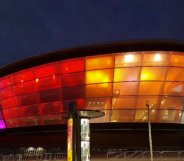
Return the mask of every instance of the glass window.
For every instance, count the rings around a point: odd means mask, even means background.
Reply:
[[[10,81],[9,76],[5,76],[5,77],[0,78],[0,89],[5,88],[3,87],[10,86],[11,85]]]
[[[92,98],[86,99],[86,109],[89,110],[98,110],[111,109],[111,105],[112,99],[111,97],[107,97],[103,98]]]
[[[144,52],[143,62],[143,66],[167,66],[168,62],[168,58],[169,52],[157,51],[152,52],[154,51],[146,51],[148,52]]]
[[[0,90],[0,99],[8,98],[9,97],[13,96],[13,94],[11,86],[7,87],[6,87]]]
[[[112,96],[112,83],[104,83],[102,84],[98,84],[86,85],[86,97],[99,97]]]
[[[17,72],[10,75],[11,81],[12,84],[21,83],[25,82],[26,81],[34,79],[33,78],[32,68],[30,68],[30,69]]]
[[[59,62],[58,67],[59,74],[69,73],[76,72],[84,71],[84,58],[79,58],[75,59],[71,59],[62,61]]]
[[[78,72],[80,73],[76,73],[61,75],[61,79],[60,77],[61,81],[61,85],[62,87],[69,86],[81,85],[85,84],[85,73],[83,72]]]
[[[90,71],[86,71],[86,84],[99,83],[112,82],[113,80],[113,69],[106,69],[104,70],[100,70]]]
[[[135,118],[135,122],[148,122],[148,113],[147,109],[143,110],[136,110]],[[156,122],[157,116],[159,111],[154,109],[150,109],[150,121],[152,122]]]
[[[42,115],[43,120],[43,124],[45,125],[60,124],[64,123],[63,119],[62,118],[61,114],[51,114],[47,115]]]
[[[13,119],[8,119],[4,120],[6,121],[6,124],[7,128],[13,128],[20,127],[19,120],[18,118],[11,118]]]
[[[124,67],[137,66],[141,66],[141,56],[142,58],[141,52],[127,52],[125,53],[120,53],[116,54],[115,59],[115,67]]]
[[[6,126],[4,120],[0,120],[0,129],[6,129]]]
[[[39,94],[36,92],[32,92],[34,93],[28,93],[23,95],[17,96],[15,97],[16,103],[17,106],[26,105],[35,104],[41,101],[39,99]]]
[[[18,117],[17,114],[17,109],[15,108],[11,108],[3,110],[3,114],[5,119],[11,118]],[[2,117],[1,119],[3,119]]]
[[[164,94],[165,95],[180,96],[184,96],[184,83],[178,82],[165,82],[164,89],[163,95]]]
[[[100,111],[105,113],[105,116],[97,118],[91,119],[90,118],[90,123],[103,123],[104,122],[105,123],[110,122],[110,116],[111,110],[100,110]]]
[[[53,64],[38,66],[34,68],[34,75],[36,79],[38,78],[50,76],[52,75],[52,76],[57,74],[57,72],[56,63],[51,63]]]
[[[70,100],[75,99],[80,99],[85,97],[85,86],[72,86],[68,87],[63,87],[62,90],[62,94],[63,100],[67,100],[72,99]]]
[[[36,126],[41,125],[41,121],[40,116],[31,116],[27,117],[21,117],[19,118],[21,126]]]
[[[106,55],[108,54],[104,55],[94,56],[90,56],[86,57],[86,62],[85,67],[86,65],[86,70],[102,69],[105,68],[113,68],[114,66],[114,64],[113,55],[111,54]]]
[[[139,95],[159,95],[163,93],[163,83],[161,82],[140,82],[139,91]]]
[[[166,69],[168,68],[164,67],[143,67],[141,73],[141,81],[148,80],[163,80],[165,79]]]
[[[184,53],[182,52],[172,52],[170,58],[169,66],[175,66],[184,67]]]
[[[42,114],[51,113],[59,113],[60,111],[60,102],[53,102],[49,103],[44,103],[39,105],[40,109],[41,107]]]
[[[2,109],[13,107],[15,106],[15,101],[14,97],[11,97],[6,99],[0,100]]]
[[[60,100],[61,90],[62,89],[56,88],[55,89],[51,89],[42,91],[39,91],[40,97],[40,101],[43,102],[47,102],[56,101]]]
[[[138,67],[134,67],[136,68],[118,68],[114,70],[114,82],[123,81],[135,81],[139,80],[140,70],[140,68]]]
[[[168,70],[167,74],[166,81],[184,81],[184,69],[182,68],[173,67],[169,67]]]
[[[36,115],[42,112],[39,112],[39,109],[38,104],[34,104],[36,105],[23,106],[17,107],[18,113],[19,116],[23,116]]]
[[[138,82],[123,82],[119,83],[114,83],[113,86],[113,96],[126,95],[137,95],[138,89]]]
[[[127,109],[132,108],[130,109],[135,109],[136,101],[137,100],[136,97],[113,97],[112,102],[112,109]]]
[[[139,96],[137,99],[136,109],[137,108],[143,108],[141,109],[147,108],[146,103],[147,99],[149,103],[149,107],[152,109],[156,109],[160,108],[161,97],[156,96],[156,97],[143,96]]]
[[[111,118],[111,122],[134,122],[135,112],[135,110],[112,110]]]
[[[163,98],[162,96],[161,104],[161,108],[166,109],[184,109],[183,106],[184,108],[184,98],[182,97],[170,97],[164,96]]]
[[[59,76],[57,76],[53,75],[53,76],[45,78],[37,79],[35,81],[35,88],[38,90],[44,90],[54,88],[58,88],[60,86],[58,80],[59,80]]]
[[[33,81],[29,81],[22,83],[17,84],[12,86],[12,88],[14,95],[18,95],[27,93],[32,92],[36,91],[35,90],[35,85],[34,87],[35,83],[35,80],[31,80]]]

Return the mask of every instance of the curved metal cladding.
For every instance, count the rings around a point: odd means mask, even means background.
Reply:
[[[146,100],[149,99],[151,122],[162,123],[183,123],[184,89],[184,53],[172,51],[138,51],[134,52],[124,52],[108,53],[101,55],[89,56],[53,62],[19,71],[5,76],[0,79],[0,100],[2,111],[0,115],[0,128],[11,128],[27,126],[33,126],[57,124],[62,124],[67,123],[62,118],[67,116],[67,106],[69,101],[73,100],[77,100],[77,109],[85,109],[100,110],[105,112],[105,117],[91,120],[91,122],[147,122],[147,117]]]

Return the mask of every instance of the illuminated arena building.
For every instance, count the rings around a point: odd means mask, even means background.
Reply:
[[[16,146],[52,146],[66,148],[66,120],[62,118],[67,117],[68,102],[72,100],[77,101],[77,109],[85,109],[100,110],[105,112],[105,117],[91,120],[91,139],[91,147],[104,149],[113,148],[143,148],[147,149],[149,147],[148,140],[147,123],[148,117],[146,105],[146,100],[149,100],[150,110],[150,116],[152,124],[153,144],[157,148],[183,148],[183,130],[184,116],[183,111],[184,107],[184,43],[168,41],[134,41],[128,42],[113,43],[68,49],[44,54],[21,60],[0,68],[0,103],[1,107],[0,122],[0,145],[5,146],[9,145]],[[48,137],[53,138],[50,142]],[[43,138],[41,142],[39,138]]]

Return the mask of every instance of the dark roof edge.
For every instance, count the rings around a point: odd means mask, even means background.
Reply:
[[[135,40],[131,41],[116,42],[101,44],[78,47],[61,50],[42,54],[31,57],[17,61],[0,68],[0,77],[22,70],[40,65],[57,61],[62,60],[80,57],[110,53],[124,52],[135,51],[177,51],[184,52],[184,42],[180,41],[164,40]]]

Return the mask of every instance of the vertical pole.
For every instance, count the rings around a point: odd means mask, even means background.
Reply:
[[[149,133],[149,137],[150,149],[151,161],[153,161],[153,155],[152,144],[151,131],[150,117],[149,108],[149,104],[147,99],[146,104],[146,105],[148,109],[148,123]]]

